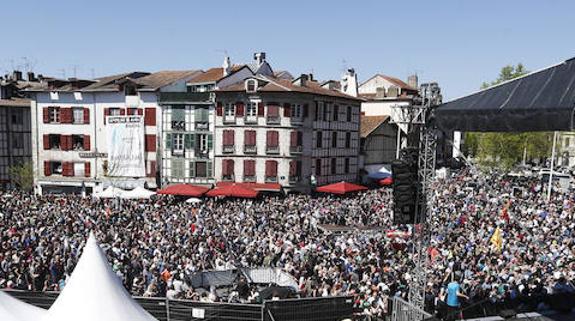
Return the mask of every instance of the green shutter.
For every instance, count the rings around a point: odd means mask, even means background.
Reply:
[[[185,134],[185,138],[184,144],[185,142],[185,148],[189,150],[190,150],[194,148],[195,140],[195,135],[193,134]]]
[[[196,176],[195,173],[195,162],[190,162],[189,164],[190,168],[189,173],[190,177],[194,177]]]
[[[185,107],[181,106],[176,107],[172,108],[172,121],[185,121]]]
[[[166,149],[170,149],[172,146],[172,135],[171,133],[167,133],[166,136],[166,141],[165,146],[166,144]]]
[[[212,135],[210,134],[208,134],[207,137],[208,151],[212,150],[213,144],[212,139]]]
[[[212,177],[212,162],[208,161],[206,164],[207,168],[206,173],[207,171],[207,177]],[[207,140],[210,141],[211,141],[211,139]]]

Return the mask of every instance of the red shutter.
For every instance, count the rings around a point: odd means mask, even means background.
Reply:
[[[104,124],[106,124],[106,117],[110,115],[110,109],[108,108],[104,108]]]
[[[72,136],[70,135],[62,135],[61,137],[61,141],[63,140],[65,142],[65,146],[66,146],[64,150],[72,150]]]
[[[226,176],[230,175],[228,173],[228,167],[227,165],[228,161],[226,160],[222,160],[222,176]]]
[[[263,103],[259,102],[261,103],[258,103],[258,116],[264,116],[264,107]]]
[[[68,150],[67,141],[67,136],[65,135],[59,135],[60,146],[60,150],[64,151]]]
[[[269,142],[272,143],[268,146],[276,147],[279,146],[279,133],[276,131],[271,131],[270,134],[271,134],[270,137],[271,141]]]
[[[216,115],[218,116],[222,116],[223,114],[223,109],[222,104],[221,102],[217,102],[216,111]]]
[[[155,152],[156,150],[156,135],[150,134],[146,134],[145,137],[145,151],[148,152]]]
[[[71,123],[72,123],[72,109],[70,108],[60,108],[60,123],[66,123],[64,124]]]
[[[88,135],[83,135],[83,148],[85,151],[89,151],[91,149],[91,145],[90,136]]]
[[[155,126],[156,124],[156,112],[155,108],[151,107],[153,108],[145,108],[145,113],[144,120],[145,126]]]
[[[142,108],[138,108],[137,111],[137,115],[142,116],[143,114],[143,109]]]
[[[49,142],[49,135],[43,135],[43,144],[44,150],[48,150],[50,149]]]
[[[122,108],[120,110],[120,115],[122,116],[126,115],[126,109]]]
[[[156,173],[156,161],[150,161],[150,171],[148,173],[148,177],[155,177]]]
[[[268,117],[278,117],[279,115],[279,106],[275,105],[268,105],[267,108],[268,109],[267,114]]]
[[[49,117],[49,111],[48,107],[44,107],[43,110],[43,123],[48,123],[50,122]]]
[[[256,145],[256,141],[255,136],[256,138],[256,132],[252,130],[248,130],[244,132],[244,145],[249,146],[254,146]]]
[[[307,117],[308,115],[309,106],[308,104],[304,104],[303,107],[303,117]]]
[[[296,131],[292,131],[290,134],[290,147],[294,147],[298,146],[298,132]]]
[[[277,176],[277,162],[272,160],[267,160],[269,161],[266,161],[265,169],[265,173],[266,177],[272,177]]]
[[[84,117],[83,122],[85,124],[89,124],[90,120],[90,112],[89,108],[84,108],[83,111],[83,119]]]
[[[50,176],[51,174],[50,161],[44,161],[44,176]]]
[[[291,160],[289,166],[289,176],[297,176],[297,161],[293,160]]]
[[[91,166],[90,162],[85,162],[85,177],[90,177],[91,175]]]
[[[71,163],[67,162],[63,162],[65,163],[62,163],[62,175],[65,176],[73,176],[73,164],[72,166],[72,170],[71,172],[70,167]]]
[[[253,160],[244,160],[244,176],[255,176],[255,161]]]
[[[245,116],[244,115],[244,106],[243,102],[240,102],[236,103],[236,116],[241,117]]]
[[[285,103],[284,106],[284,117],[291,117],[291,104],[287,103]]]

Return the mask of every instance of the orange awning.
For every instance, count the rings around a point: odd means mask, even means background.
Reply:
[[[158,194],[171,195],[183,196],[192,197],[199,197],[205,194],[209,189],[208,187],[189,184],[174,184],[176,185],[171,185],[163,189],[157,191]]]

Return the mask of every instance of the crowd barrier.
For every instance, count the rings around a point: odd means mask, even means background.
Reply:
[[[160,321],[194,321],[198,320],[211,321],[222,321],[226,320],[243,321],[337,321],[353,318],[353,299],[349,297],[337,297],[290,299],[270,301],[266,301],[262,304],[209,303],[185,300],[171,300],[164,298],[155,298],[133,297],[137,302],[147,311]],[[52,292],[15,291],[11,290],[7,293],[23,301],[43,308],[48,309],[57,298],[58,293]]]

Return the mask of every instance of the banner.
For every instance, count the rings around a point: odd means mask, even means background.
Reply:
[[[106,121],[108,156],[108,176],[121,177],[145,177],[144,145],[144,124],[142,116],[108,116]]]

